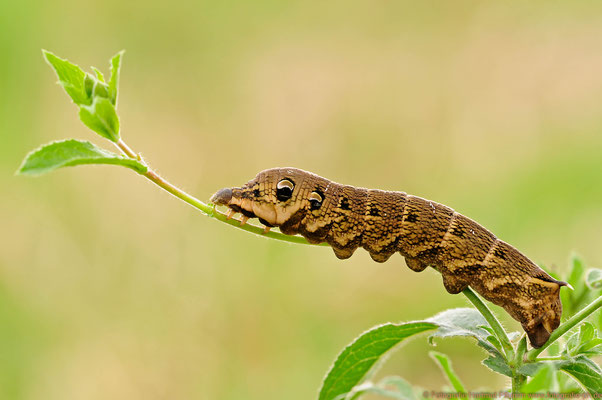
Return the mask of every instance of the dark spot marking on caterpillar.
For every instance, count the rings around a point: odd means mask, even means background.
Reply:
[[[450,232],[450,234],[455,235],[453,236],[461,237],[465,236],[465,232],[466,233],[461,227],[457,226],[455,226]]]
[[[437,246],[438,247],[432,247],[428,249],[424,250],[420,252],[416,255],[416,258],[424,260],[435,260],[441,250],[441,247]]]
[[[274,225],[273,225],[267,221],[262,218],[258,218],[261,223],[268,227],[274,227]]]
[[[232,204],[228,206],[230,207],[229,208],[236,212],[241,213],[242,211],[242,210],[238,205]]]
[[[380,216],[380,213],[377,207],[373,206],[371,206],[369,210],[369,215],[372,216],[376,216],[376,217]]]
[[[258,189],[254,189],[253,192],[254,197],[259,197],[260,195],[260,190]]]
[[[243,208],[239,208],[241,213],[245,216],[249,218],[253,218],[256,217],[255,213],[252,211],[247,210]]]
[[[498,258],[502,260],[506,260],[506,256],[503,250],[499,248],[495,248],[493,252],[494,255]]]
[[[410,212],[411,213],[408,213],[405,219],[407,222],[414,223],[418,221],[418,215]]]
[[[340,208],[343,210],[350,210],[350,206],[349,202],[347,198],[343,196],[341,199],[340,204]]]

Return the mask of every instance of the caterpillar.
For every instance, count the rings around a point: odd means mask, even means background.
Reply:
[[[211,197],[212,203],[230,208],[229,217],[236,213],[242,213],[241,223],[255,217],[268,228],[277,227],[285,234],[292,235],[300,234],[311,243],[329,243],[338,259],[348,259],[358,247],[365,248],[375,262],[386,262],[396,251],[401,254],[412,271],[421,272],[430,265],[441,274],[445,289],[452,294],[460,293],[469,286],[486,299],[503,308],[522,325],[533,347],[540,348],[559,325],[562,311],[559,290],[568,284],[554,279],[520,252],[471,219],[442,204],[405,193],[361,188],[339,184],[309,172],[294,168],[274,168],[259,172],[256,177],[241,187],[221,189]]]

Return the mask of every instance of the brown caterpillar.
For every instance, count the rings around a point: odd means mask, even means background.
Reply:
[[[562,308],[559,296],[559,288],[568,284],[554,279],[512,246],[498,239],[489,231],[474,221],[441,204],[401,192],[374,190],[342,185],[305,171],[293,168],[275,168],[260,172],[255,178],[239,188],[223,188],[211,197],[214,204],[228,206],[233,214],[237,212],[244,214],[240,222],[256,217],[268,227],[279,227],[283,233],[291,235],[300,234],[312,243],[328,242],[339,259],[348,259],[359,246],[365,248],[376,262],[384,262],[397,251],[403,255],[409,268],[419,273],[430,265],[441,273],[446,290],[452,294],[457,294],[469,286],[493,303],[502,307],[515,319],[521,323],[533,347],[541,347],[560,323]]]

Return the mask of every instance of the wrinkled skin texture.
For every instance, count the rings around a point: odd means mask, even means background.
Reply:
[[[430,265],[441,273],[446,290],[452,294],[457,294],[469,286],[491,302],[502,307],[515,319],[521,323],[534,347],[541,347],[560,323],[562,308],[558,290],[567,284],[554,279],[512,246],[498,239],[484,227],[444,205],[404,193],[360,188],[338,184],[311,173],[293,168],[275,168],[260,172],[255,178],[239,188],[226,188],[217,192],[210,200],[215,204],[224,205],[248,218],[256,217],[268,227],[279,227],[283,233],[291,235],[300,234],[312,243],[328,242],[339,259],[349,258],[358,247],[364,247],[375,261],[384,262],[396,252],[401,253],[410,269],[420,272]]]

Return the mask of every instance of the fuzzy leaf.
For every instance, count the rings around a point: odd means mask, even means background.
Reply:
[[[406,381],[400,377],[392,376],[384,378],[376,384],[372,382],[366,382],[357,386],[346,396],[344,398],[358,399],[364,394],[373,393],[385,397],[400,400],[416,400],[416,396],[413,387]],[[342,398],[343,395],[338,397],[338,398]]]
[[[547,365],[546,362],[529,362],[531,363],[526,363],[521,366],[518,370],[519,373],[525,375],[530,376],[532,377],[536,375],[539,370]],[[507,375],[511,377],[513,375]]]
[[[567,319],[579,310],[585,305],[589,303],[591,298],[591,294],[585,282],[585,267],[583,262],[579,256],[572,254],[570,262],[570,272],[567,281],[575,290],[561,290],[561,299],[564,311],[563,314],[563,320]]]
[[[589,269],[586,276],[586,283],[589,288],[593,290],[597,290],[602,289],[602,270],[600,269]]]
[[[114,56],[111,60],[111,74],[109,82],[109,93],[111,100],[112,104],[116,107],[117,106],[118,90],[119,79],[121,64],[121,58],[124,52],[123,50]]]
[[[595,333],[595,329],[593,325],[589,322],[585,322],[581,324],[579,332],[579,340],[581,344],[584,344],[590,341],[594,338]]]
[[[430,351],[429,354],[434,361],[435,361],[442,371],[456,392],[461,393],[466,393],[464,386],[455,372],[452,367],[451,361],[447,355],[434,351]],[[459,396],[459,398],[466,398],[466,396]]]
[[[576,285],[580,285],[582,283],[582,279],[585,271],[585,268],[583,262],[579,256],[575,254],[571,254],[571,266],[568,279],[568,283],[572,285],[576,288]]]
[[[489,352],[495,355],[501,355],[500,351],[493,345],[489,342],[490,330],[488,323],[478,310],[471,308],[457,308],[444,311],[427,320],[439,325],[439,329],[430,336],[435,337],[471,336],[477,339],[480,346],[484,348]]]
[[[92,69],[96,75],[96,77],[100,82],[105,83],[105,79],[103,74],[100,70],[95,67],[92,67]]]
[[[59,79],[59,83],[71,98],[76,105],[89,105],[93,102],[86,89],[86,84],[85,82],[87,74],[78,66],[64,59],[58,57],[52,53],[45,50],[43,50],[43,54],[47,62],[54,70]]]
[[[550,363],[541,366],[530,380],[524,384],[521,388],[521,393],[535,393],[542,392],[553,391],[557,390],[558,386],[556,375],[557,374],[556,367]]]
[[[89,142],[71,139],[67,140],[54,142],[43,146],[27,155],[23,163],[18,171],[19,174],[37,176],[54,170],[62,167],[86,164],[115,164],[130,168],[141,174],[146,173],[147,167],[138,160],[123,157],[102,149]]]
[[[522,359],[527,349],[527,340],[526,336],[523,336],[519,342],[517,346],[516,353],[516,359]]]
[[[381,357],[388,351],[409,337],[427,331],[437,329],[437,324],[429,322],[420,321],[398,324],[385,324],[372,329],[362,334],[339,355],[324,380],[319,396],[319,400],[331,400],[349,392],[362,381]]]
[[[582,355],[574,359],[557,362],[557,367],[569,375],[583,386],[591,395],[602,393],[602,371],[599,366],[590,359]]]
[[[602,347],[602,338],[597,336],[597,331],[590,322],[585,322],[580,325],[579,330],[571,335],[566,344],[563,353],[568,358],[581,354],[590,355],[595,355],[600,354]]]
[[[113,142],[118,142],[120,137],[119,134],[119,120],[114,106],[108,98],[102,97],[94,97],[94,103],[90,106],[86,106],[84,105],[80,107],[79,117],[86,126],[105,138]]]
[[[501,355],[492,355],[486,359],[481,362],[493,371],[512,378],[512,371],[507,362]]]

